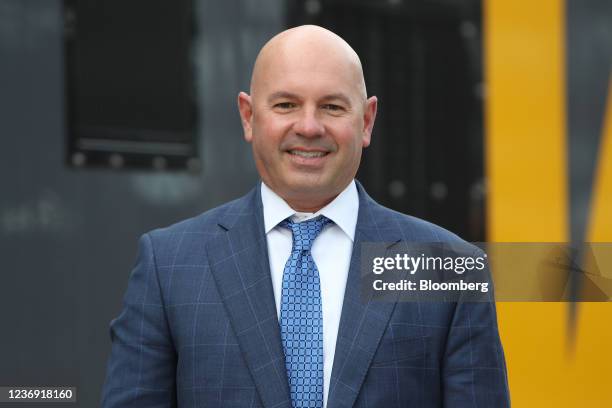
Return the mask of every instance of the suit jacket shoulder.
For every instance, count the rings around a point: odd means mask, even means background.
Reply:
[[[358,224],[368,236],[381,240],[389,239],[390,237],[407,242],[427,242],[436,243],[443,242],[468,244],[462,238],[442,227],[414,216],[404,214],[386,207],[378,203],[368,195],[362,185],[357,182],[357,185],[360,197],[360,211]]]
[[[258,200],[257,186],[244,196],[204,212],[198,215],[178,222],[169,226],[153,230],[148,233],[151,239],[158,264],[165,265],[194,262],[194,257],[201,255],[204,247],[221,233],[232,227],[240,219],[244,217],[253,218],[255,214],[261,207],[261,200]]]

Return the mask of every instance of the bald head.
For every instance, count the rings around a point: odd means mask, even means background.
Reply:
[[[259,53],[252,74],[250,95],[240,91],[237,100],[246,142],[251,143],[256,166],[263,182],[297,211],[316,212],[344,190],[355,176],[359,165],[363,148],[369,145],[377,109],[377,97],[367,97],[361,64],[355,51],[336,34],[317,26],[301,26],[282,32],[270,40]]]
[[[342,76],[351,81],[364,102],[367,96],[361,63],[358,56],[348,43],[334,33],[324,28],[313,25],[304,25],[289,29],[278,34],[266,43],[259,53],[255,62],[251,79],[250,91],[252,95],[256,95],[259,87],[263,85],[269,85],[269,81],[274,79],[270,72],[280,73],[286,70],[289,66],[298,65],[304,69],[313,72],[335,70],[337,74]]]

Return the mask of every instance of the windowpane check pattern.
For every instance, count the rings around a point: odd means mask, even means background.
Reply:
[[[323,408],[323,324],[319,273],[311,253],[312,243],[330,220],[322,215],[313,219],[295,223],[288,219],[283,221],[279,225],[292,231],[293,237],[292,252],[285,266],[283,274],[282,293],[280,319],[281,335],[285,356],[285,361],[289,382],[291,397],[294,408]]]

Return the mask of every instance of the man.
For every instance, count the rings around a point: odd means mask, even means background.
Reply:
[[[458,242],[459,238],[435,225],[391,211],[375,203],[354,180],[363,148],[369,145],[377,109],[377,97],[367,97],[360,61],[349,45],[336,35],[318,26],[302,26],[282,32],[262,48],[253,70],[250,95],[241,92],[237,98],[246,141],[250,143],[262,182],[244,197],[172,226],[142,236],[139,259],[130,279],[122,314],[110,324],[113,345],[103,397],[103,407],[424,407],[509,407],[504,358],[499,338],[493,303],[432,303],[363,301],[360,295],[359,258],[361,242]]]

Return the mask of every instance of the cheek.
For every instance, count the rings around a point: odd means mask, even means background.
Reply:
[[[263,138],[261,134],[255,137],[253,141],[253,147],[254,153],[257,159],[262,162],[268,167],[274,164],[274,156],[276,149],[269,137],[263,136]]]
[[[264,119],[254,122],[253,129],[254,138],[261,147],[268,151],[278,150],[286,131],[286,126],[282,121],[276,120],[268,120]]]
[[[351,124],[343,128],[338,134],[337,143],[345,149],[346,155],[353,157],[360,154],[363,147],[363,142],[361,134],[355,126]]]

